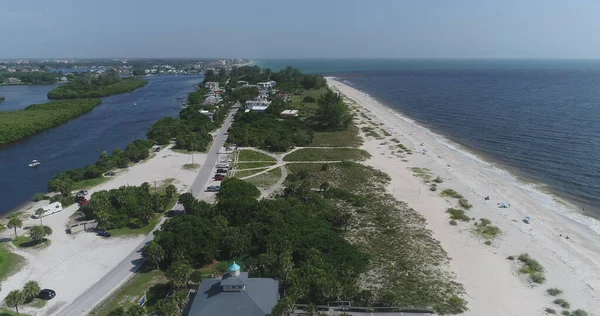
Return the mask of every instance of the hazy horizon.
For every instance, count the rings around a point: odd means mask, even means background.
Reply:
[[[159,1],[133,2],[110,0],[94,3],[71,0],[57,0],[50,2],[38,0],[29,2],[3,1],[0,13],[0,34],[4,41],[0,49],[0,59],[28,58],[223,58],[280,59],[489,59],[600,59],[600,42],[595,40],[594,31],[600,28],[600,3],[589,0],[570,2],[556,0],[508,1],[498,2],[470,0],[450,1],[425,0],[416,2],[381,0],[375,5],[362,1],[323,1],[307,0],[300,3],[284,3],[268,0],[255,3],[237,0],[202,3],[190,0],[171,1],[168,6]]]

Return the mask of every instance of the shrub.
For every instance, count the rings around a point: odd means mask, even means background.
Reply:
[[[329,164],[325,163],[321,166],[321,171],[327,171],[329,168]]]
[[[543,266],[536,260],[531,258],[527,253],[519,255],[518,259],[523,265],[519,271],[525,274],[529,274],[531,281],[535,283],[541,284],[545,282],[545,278],[543,274],[544,270]]]
[[[538,284],[543,284],[546,280],[544,275],[540,273],[538,273],[530,276],[531,281]]]
[[[442,191],[440,195],[443,197],[449,197],[456,198],[460,199],[464,197],[459,193],[452,189],[446,189]]]
[[[450,225],[456,226],[457,224],[456,220],[452,220],[448,223],[450,223]]]
[[[557,288],[549,288],[548,290],[547,288],[547,293],[552,296],[557,296],[561,294],[562,294],[563,291]]]
[[[303,102],[308,103],[315,103],[316,101],[313,97],[309,96],[307,96],[303,98]]]
[[[460,206],[468,210],[472,208],[472,206],[468,201],[467,199],[461,198],[460,197],[459,202]]]
[[[452,208],[448,208],[446,212],[451,214],[450,218],[456,220],[465,221],[469,221],[470,219],[469,217],[465,215],[464,210]]]
[[[430,191],[436,191],[437,189],[437,185],[436,184],[432,184],[430,187]]]
[[[588,313],[583,310],[579,309],[576,310],[571,313],[571,316],[588,316]]]
[[[433,180],[433,182],[438,183],[443,183],[443,181],[439,176],[437,177]]]
[[[563,299],[557,299],[553,301],[553,303],[560,306],[565,309],[569,309],[570,307],[570,303],[567,301]]]
[[[487,245],[491,245],[491,241],[488,240],[484,243]]]
[[[475,224],[477,226],[475,229],[475,233],[486,239],[491,240],[495,239],[497,237],[501,234],[501,230],[498,227],[491,225],[491,221],[487,219],[483,218],[479,220],[481,221],[478,226],[476,222]]]
[[[545,311],[546,313],[551,314],[556,314],[556,311],[554,309],[550,308],[546,308]]]
[[[42,193],[36,193],[34,196],[33,201],[36,202],[47,199],[49,198]]]
[[[514,256],[508,256],[507,259],[510,260],[514,260],[515,259]]]

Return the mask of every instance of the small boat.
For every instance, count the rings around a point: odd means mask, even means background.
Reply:
[[[27,166],[32,167],[36,167],[40,165],[40,162],[36,160],[32,160],[32,162]]]
[[[137,105],[137,103],[135,102],[133,102],[133,105]]]

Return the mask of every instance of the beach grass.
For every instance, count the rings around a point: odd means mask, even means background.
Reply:
[[[459,193],[456,191],[452,189],[444,189],[440,194],[441,197],[448,197],[460,199],[464,197]]]
[[[6,245],[0,245],[0,281],[3,280],[17,272],[25,263],[27,261],[23,257],[11,252]]]
[[[563,292],[563,291],[557,288],[549,288],[548,290],[547,288],[547,293],[552,296],[557,296],[562,294]]]
[[[265,173],[245,180],[251,183],[260,188],[267,188],[271,187],[277,183],[281,179],[282,173],[281,166],[280,168],[276,168]]]
[[[430,182],[430,181],[433,176],[430,171],[429,169],[425,168],[412,167],[410,168],[413,173],[413,175],[422,179],[426,183]]]
[[[286,165],[290,174],[297,174],[302,170],[311,188],[319,187],[325,178],[330,185],[329,192],[340,189],[345,194],[325,194],[324,198],[333,199],[335,204],[351,214],[345,235],[348,240],[368,253],[371,257],[369,269],[360,279],[359,287],[372,293],[374,301],[385,297],[386,302],[393,306],[432,306],[438,314],[460,313],[466,311],[466,302],[460,297],[464,292],[463,287],[453,279],[452,273],[439,267],[448,263],[447,254],[433,237],[431,231],[427,229],[425,219],[416,211],[386,192],[386,187],[392,179],[388,175],[371,167],[352,162],[329,163],[327,168],[322,168],[322,164],[290,164]],[[360,203],[356,203],[355,198],[361,198]]]
[[[94,311],[93,315],[99,315],[103,316],[107,315],[113,310],[121,306],[126,307],[130,304],[136,303],[143,295],[146,291],[149,310],[157,300],[164,297],[167,293],[163,295],[164,290],[169,291],[168,280],[164,272],[159,270],[151,270],[144,266],[131,280],[126,283],[114,293],[114,295],[102,303],[101,307]]]
[[[529,275],[531,281],[535,283],[541,284],[545,282],[544,269],[542,265],[536,260],[530,257],[528,254],[525,253],[518,256],[517,258],[521,263],[522,265],[519,271],[522,273]]]
[[[470,217],[465,214],[464,210],[460,209],[453,208],[449,208],[445,211],[450,214],[450,218],[454,220],[467,221],[471,220],[470,219]]]
[[[396,146],[402,150],[402,151],[407,153],[408,154],[412,154],[412,150],[411,150],[404,145],[400,143]]]
[[[489,241],[489,240],[493,240],[498,237],[502,234],[502,231],[496,226],[491,225],[491,221],[487,219],[483,218],[481,218],[479,223],[476,222],[474,232],[481,237]]]
[[[123,237],[141,235],[148,235],[158,224],[162,220],[162,215],[156,213],[153,218],[149,220],[149,224],[145,226],[137,228],[132,228],[126,227],[110,230],[112,237]]]
[[[545,308],[545,312],[549,314],[554,314],[552,315],[556,314],[556,310],[555,310],[551,308]]]
[[[310,146],[317,147],[357,147],[363,144],[363,140],[358,133],[358,128],[354,124],[350,124],[346,129],[336,131],[320,132],[315,132],[313,136],[314,136]]]
[[[240,150],[238,154],[238,161],[242,162],[245,161],[271,161],[275,162],[277,160],[276,159],[266,154],[251,150]]]
[[[369,158],[371,155],[367,152],[363,150],[354,148],[330,148],[326,149],[310,148],[303,148],[295,151],[285,156],[283,160],[288,162],[293,161],[361,161]]]
[[[435,183],[430,186],[430,191],[437,191],[437,186]]]
[[[200,165],[198,164],[184,164],[182,167],[183,170],[196,170],[200,168]]]
[[[274,161],[272,162],[246,162],[248,163],[240,162],[236,163],[236,169],[239,170],[257,168],[262,168],[271,166],[275,164],[276,162]]]
[[[437,177],[432,181],[438,184],[443,183],[443,181],[439,176]]]
[[[383,139],[383,137],[376,132],[374,128],[370,127],[362,127],[361,130],[365,135],[369,137],[373,137],[377,139]]]
[[[248,170],[237,171],[236,170],[232,177],[241,178],[242,178],[250,176],[266,170],[268,168],[262,168],[258,169]]]
[[[468,201],[468,200],[464,198],[460,198],[459,201],[459,205],[465,209],[469,210],[473,207],[472,206]]]
[[[73,190],[78,190],[90,188],[101,184],[111,179],[112,178],[108,177],[101,176],[101,177],[82,180],[73,183]]]
[[[559,298],[554,300],[553,303],[560,306],[565,309],[569,309],[570,307],[570,303],[564,299]]]

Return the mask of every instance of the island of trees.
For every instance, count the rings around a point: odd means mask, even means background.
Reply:
[[[15,78],[19,80],[19,84],[53,84],[57,82],[59,74],[57,73],[41,71],[32,71],[30,72],[0,72],[0,84],[8,84],[8,78]]]
[[[54,127],[69,120],[92,110],[93,108],[102,102],[98,99],[88,99],[84,100],[70,100],[31,105],[22,110],[0,112],[0,146],[13,142],[46,129]]]
[[[148,81],[135,77],[121,78],[118,72],[113,69],[101,74],[89,73],[75,74],[66,84],[59,86],[48,93],[48,99],[66,99],[89,98],[95,98],[108,96],[121,93],[130,92],[146,85]]]

